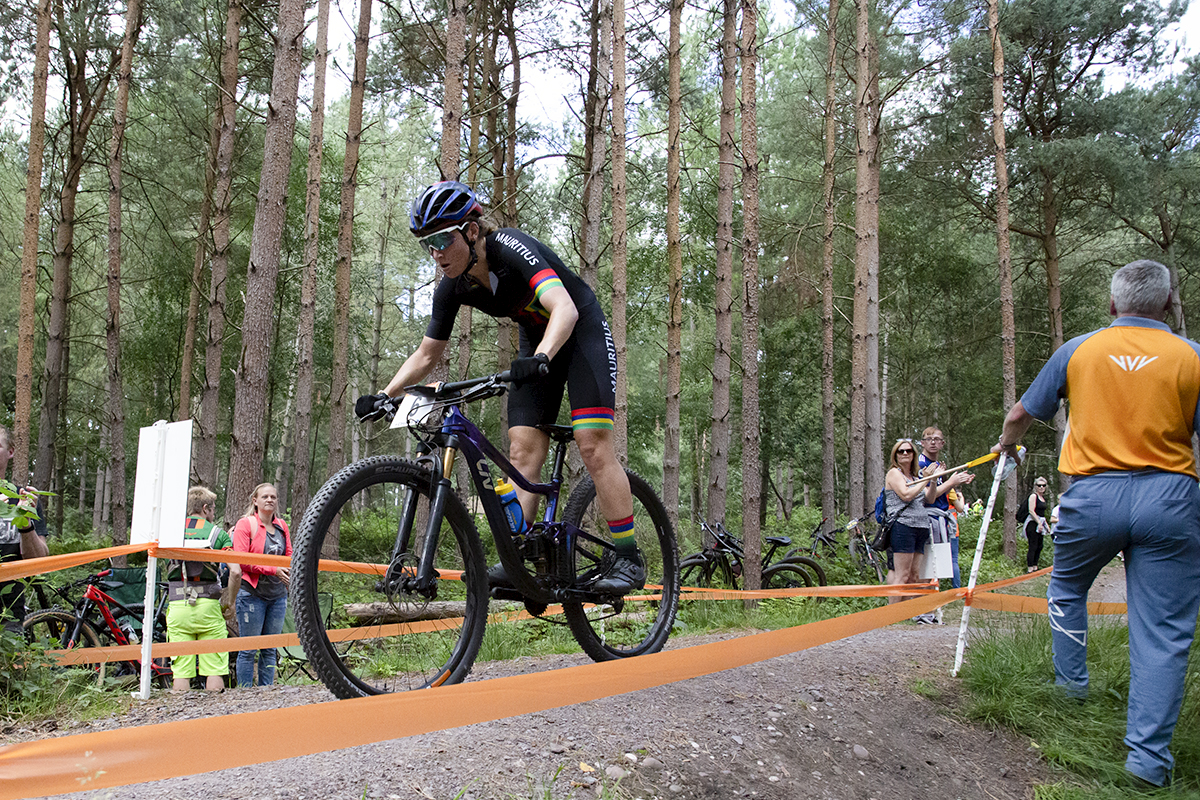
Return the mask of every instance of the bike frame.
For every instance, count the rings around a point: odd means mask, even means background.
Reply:
[[[452,403],[435,439],[441,458],[430,452],[417,460],[430,466],[433,480],[429,518],[415,586],[418,591],[431,591],[437,579],[434,561],[447,497],[454,491],[450,480],[457,454],[461,451],[465,458],[506,574],[516,590],[529,599],[545,602],[561,601],[570,590],[546,588],[526,567],[517,537],[510,529],[492,478],[492,464],[524,491],[546,497],[546,506],[541,520],[531,526],[549,534],[559,554],[572,552],[578,538],[585,538],[603,547],[611,546],[568,523],[555,521],[563,480],[563,475],[569,438],[551,436],[555,441],[552,476],[548,483],[528,481],[462,411],[459,403]],[[407,540],[415,520],[417,494],[410,489],[393,558],[409,549]],[[575,575],[574,565],[564,563],[567,559],[555,558],[553,574],[561,582],[572,583]]]
[[[87,587],[82,598],[75,607],[75,625],[72,634],[73,640],[78,641],[81,634],[82,625],[87,619],[92,608],[98,609],[105,624],[106,632],[120,645],[130,645],[129,639],[125,634],[112,610],[113,605],[125,616],[139,618],[139,613],[107,594],[93,580],[99,580],[99,575],[87,578]],[[166,672],[165,668],[159,666],[152,661],[152,667],[156,674]],[[140,666],[141,662],[140,657],[135,659]],[[153,630],[150,634],[153,640]],[[158,608],[155,615],[157,619]]]

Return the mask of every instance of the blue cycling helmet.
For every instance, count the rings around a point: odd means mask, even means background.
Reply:
[[[410,210],[410,229],[414,235],[419,237],[463,221],[473,216],[481,216],[484,210],[472,190],[466,185],[457,181],[442,181],[426,187],[414,200]]]

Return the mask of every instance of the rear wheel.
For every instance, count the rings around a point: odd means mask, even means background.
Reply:
[[[486,569],[477,530],[463,503],[447,488],[433,563],[441,576],[434,586],[419,592],[406,581],[415,575],[423,551],[433,489],[431,471],[392,455],[359,460],[334,475],[312,500],[298,529],[293,557],[294,618],[304,652],[324,684],[340,699],[457,683],[468,675],[482,641],[488,606]],[[321,556],[339,559],[333,571],[318,570]]]
[[[763,572],[761,581],[763,589],[788,589],[809,587],[813,585],[813,579],[805,570],[791,563],[781,563],[770,566]]]
[[[48,650],[60,650],[69,651],[79,648],[97,648],[102,646],[99,635],[93,627],[84,620],[80,625],[78,637],[74,635],[76,620],[74,613],[59,609],[45,609],[26,614],[22,623],[26,643],[43,647]],[[79,668],[94,671],[97,685],[103,685],[108,664],[101,663],[81,664]]]
[[[707,588],[712,585],[715,570],[715,566],[711,561],[700,554],[696,554],[683,560],[680,566],[680,578],[682,586]]]
[[[633,601],[626,599],[599,605],[564,602],[564,613],[573,634],[585,652],[597,662],[661,651],[671,631],[678,608],[680,577],[680,567],[674,533],[665,509],[657,494],[644,479],[626,469],[633,499],[635,536],[646,569],[646,590],[637,594],[660,595],[655,601]],[[581,536],[576,540],[576,580],[583,584],[599,574],[613,553],[611,536],[596,499],[594,482],[587,476],[572,492],[562,519],[577,526],[597,542]]]

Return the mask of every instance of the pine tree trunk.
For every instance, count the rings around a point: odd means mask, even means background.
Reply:
[[[666,221],[669,307],[667,325],[667,362],[666,411],[663,464],[663,500],[674,529],[678,532],[681,494],[681,444],[682,304],[682,251],[680,229],[680,186],[681,158],[680,145],[681,113],[681,22],[684,0],[671,0],[668,51],[667,217]],[[699,486],[700,474],[694,472],[693,487]],[[693,517],[698,508],[693,504]]]
[[[879,88],[879,71],[878,48],[875,35],[871,32],[868,61],[869,70],[868,97],[869,124],[867,145],[868,153],[867,167],[869,184],[862,235],[858,240],[863,245],[867,264],[868,285],[866,338],[867,358],[866,385],[866,429],[864,439],[864,450],[866,493],[864,497],[865,507],[869,507],[884,480],[885,470],[882,449],[882,401],[880,389],[880,365],[879,342],[880,318],[879,295],[879,218],[881,157],[880,146],[880,128],[882,117],[882,100]]]
[[[744,577],[747,590],[761,587],[761,535],[760,512],[763,488],[760,454],[760,424],[758,374],[759,328],[758,284],[759,270],[758,192],[759,178],[756,96],[758,0],[742,0],[741,7],[741,130],[743,214],[742,249],[743,300],[742,311],[742,527],[745,552]]]
[[[41,191],[45,135],[45,114],[48,74],[51,0],[38,0],[30,127],[25,194],[18,325],[18,352],[15,381],[13,444],[15,448],[11,476],[14,483],[23,484],[28,479],[33,392],[34,339]]]
[[[874,235],[870,226],[870,205],[871,187],[870,164],[871,141],[870,130],[869,0],[856,0],[856,69],[855,92],[856,164],[856,202],[855,207],[856,251],[855,256],[851,380],[851,395],[848,514],[852,517],[862,516],[866,504],[866,442],[868,391],[868,356],[870,273],[868,238]]]
[[[107,418],[112,437],[117,446],[112,448],[110,461],[113,474],[113,544],[120,545],[128,542],[125,473],[123,387],[120,365],[120,297],[122,257],[121,253],[122,153],[126,123],[134,46],[141,29],[141,0],[129,0],[126,10],[126,23],[118,71],[108,161],[109,187],[108,220],[108,251],[106,343],[108,378]]]
[[[735,177],[736,51],[736,32],[737,0],[724,0],[723,30],[721,44],[721,89],[718,154],[717,218],[715,266],[715,316],[711,450],[708,484],[707,520],[712,523],[723,522],[725,517],[731,431],[730,388],[732,329],[733,195]]]
[[[318,230],[321,193],[321,175],[325,105],[325,87],[328,56],[328,32],[330,0],[318,0],[316,47],[314,57],[314,81],[306,180],[304,266],[297,334],[297,360],[295,430],[292,447],[294,465],[289,490],[292,519],[298,521],[302,519],[310,498],[311,434],[314,382],[314,366],[313,359],[315,328],[316,277],[319,248]]]
[[[214,189],[213,247],[207,303],[205,334],[205,367],[195,452],[194,471],[199,482],[209,487],[218,487],[217,434],[220,422],[220,394],[225,328],[225,311],[232,225],[232,175],[236,126],[236,108],[241,21],[244,11],[242,0],[228,0],[225,35],[221,64],[221,85],[218,106],[220,133],[216,159],[216,177]],[[243,497],[230,498],[226,492],[224,501],[235,516],[241,511]]]
[[[834,365],[834,293],[833,278],[834,256],[834,237],[836,218],[835,167],[837,123],[836,119],[837,71],[837,25],[839,10],[839,0],[830,0],[827,27],[826,91],[824,110],[823,209],[822,290],[822,455],[821,509],[826,533],[834,528],[837,511],[837,488],[835,476],[836,438]],[[790,502],[791,473],[789,469],[789,506]]]
[[[298,87],[302,64],[304,4],[301,0],[281,0],[275,34],[274,65],[263,150],[263,164],[252,235],[242,327],[242,348],[235,375],[235,391],[227,497],[239,502],[250,494],[263,475],[269,364],[276,290],[285,213],[287,183],[294,143]],[[226,523],[231,521],[227,504]]]
[[[1004,59],[1003,45],[999,35],[999,0],[988,0],[988,29],[993,58],[991,82],[992,94],[992,128],[995,153],[996,195],[996,228],[998,255],[1001,325],[1003,388],[1003,408],[1010,408],[1016,403],[1015,322],[1009,223],[1009,194],[1006,155],[1006,134],[1004,124],[1005,101],[1003,91]],[[1024,498],[1019,497],[1018,479],[1015,472],[1006,479],[1002,534],[1003,553],[1011,559],[1017,556],[1017,533],[1015,517],[1017,508]]]
[[[345,437],[348,409],[349,314],[353,247],[353,229],[361,137],[372,0],[360,0],[360,15],[355,41],[355,69],[351,86],[345,157],[341,189],[337,254],[335,266],[335,283],[334,304],[335,314],[333,360],[330,402],[330,420],[326,474],[331,476],[345,465]],[[338,539],[334,530],[326,540],[324,552],[328,557],[337,557]]]
[[[618,459],[627,463],[628,411],[627,371],[623,368],[627,361],[627,271],[626,136],[625,102],[626,94],[626,64],[625,0],[612,0],[613,49],[612,126],[612,320],[612,335],[619,367],[616,376],[614,445]]]
[[[610,94],[612,31],[612,0],[598,0],[595,9],[592,68],[589,83],[589,96],[584,107],[589,110],[585,132],[587,137],[586,170],[584,177],[581,235],[582,239],[580,275],[593,290],[597,289],[600,249],[600,237],[603,208],[603,177],[606,146],[606,119]]]

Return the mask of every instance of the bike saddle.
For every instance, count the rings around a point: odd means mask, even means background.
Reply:
[[[553,440],[557,442],[564,442],[573,440],[574,436],[573,427],[569,426],[550,424],[546,425],[537,425],[537,429],[547,434]]]

